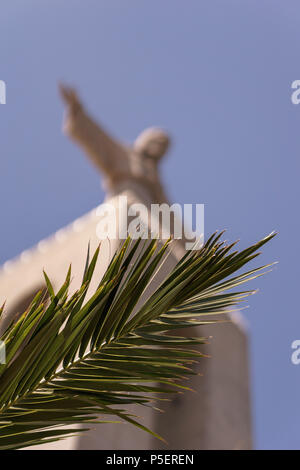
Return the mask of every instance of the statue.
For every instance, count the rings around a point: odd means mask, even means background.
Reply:
[[[112,200],[117,212],[122,214],[116,218],[125,218],[125,231],[133,217],[128,217],[128,213],[124,214],[123,208],[118,202],[117,196],[126,195],[129,205],[139,202],[149,208],[153,204],[165,204],[170,208],[170,203],[166,195],[161,182],[159,172],[159,163],[170,147],[170,138],[164,130],[154,127],[144,130],[137,138],[132,146],[127,146],[114,139],[88,115],[73,88],[60,84],[60,93],[66,105],[66,110],[63,131],[82,148],[95,167],[99,170],[103,178],[103,186],[106,192],[106,200]],[[174,240],[171,248],[176,259],[180,259],[185,253],[184,244],[187,240],[185,230],[182,225],[182,219],[173,214],[167,228],[171,236],[175,234],[175,219],[177,218],[177,227],[180,226],[181,236]],[[120,240],[116,237],[110,238],[112,254],[120,246]],[[157,221],[159,239],[167,239],[163,235],[162,225]],[[151,221],[149,217],[144,223],[149,235]],[[189,238],[189,245],[193,244]]]
[[[108,197],[117,195],[129,187],[133,189],[142,200],[146,200],[150,203],[159,203],[168,202],[159,177],[159,163],[169,148],[170,140],[166,132],[158,128],[149,128],[142,132],[131,147],[127,147],[110,136],[87,114],[78,97],[75,90],[64,85],[60,85],[61,95],[67,107],[64,125],[64,132],[80,145],[94,165],[101,171],[104,179],[104,187],[108,194]]]
[[[143,131],[137,138],[132,146],[125,146],[109,135],[87,114],[74,89],[61,84],[60,91],[63,100],[66,104],[66,110],[63,128],[64,132],[81,147],[97,169],[101,172],[106,193],[106,200],[113,201],[116,196],[127,195],[129,204],[140,202],[149,207],[153,204],[170,204],[162,186],[159,175],[159,164],[162,158],[166,153],[170,145],[170,138],[164,130],[157,128],[150,128]],[[172,255],[164,263],[164,269],[159,272],[144,293],[145,299],[163,281],[164,277],[185,253],[183,242],[185,238],[183,233],[183,238],[172,241]],[[111,436],[116,432],[114,428],[106,428],[106,435],[107,441],[98,439],[102,428],[96,428],[93,432],[89,432],[87,436],[81,436],[78,440],[76,449],[87,449],[104,448],[111,445]],[[127,448],[135,444],[135,431],[132,429],[127,441],[118,437],[118,445]],[[176,397],[177,419],[183,421],[183,410],[184,402],[182,397]],[[122,241],[117,239],[109,239],[113,254]],[[164,434],[157,416],[153,427],[158,427],[158,432]],[[190,328],[189,333],[192,337],[198,334],[197,328]],[[174,218],[170,223],[170,232],[174,233]],[[171,334],[186,334],[183,330]],[[154,420],[151,412],[147,419]],[[152,445],[157,446],[158,444],[155,439]],[[122,207],[118,207],[119,211],[123,211]],[[133,408],[134,413],[140,411]],[[174,416],[174,409],[170,411]]]

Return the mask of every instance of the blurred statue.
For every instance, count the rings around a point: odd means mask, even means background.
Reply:
[[[88,115],[76,94],[75,90],[64,85],[60,85],[61,95],[67,106],[63,131],[79,144],[93,163],[102,173],[104,181],[104,187],[109,197],[120,194],[128,188],[133,190],[140,199],[149,203],[159,203],[168,202],[159,177],[159,163],[169,148],[170,140],[166,132],[158,128],[149,128],[142,132],[131,147],[126,146],[113,138]]]

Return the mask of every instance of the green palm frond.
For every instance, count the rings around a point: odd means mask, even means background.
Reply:
[[[141,250],[141,241],[126,240],[120,250],[116,253],[93,295],[85,300],[99,254],[99,247],[91,260],[87,259],[81,288],[72,295],[68,294],[71,276],[71,268],[59,292],[55,293],[50,280],[45,272],[45,280],[49,296],[48,304],[43,302],[43,292],[38,292],[25,313],[14,323],[10,325],[0,339],[6,343],[6,364],[0,365],[0,449],[14,449],[54,441],[83,430],[71,426],[80,423],[106,422],[112,419],[124,420],[151,432],[134,419],[125,408],[129,403],[149,406],[154,394],[169,394],[185,388],[180,381],[183,377],[193,374],[192,363],[202,357],[200,351],[187,348],[205,342],[204,338],[185,337],[180,330],[208,323],[207,316],[223,313],[233,308],[255,291],[225,292],[263,274],[268,266],[263,266],[232,278],[234,273],[259,254],[257,250],[273,237],[273,233],[247,249],[240,252],[231,250],[235,244],[228,246],[219,240],[222,234],[213,234],[200,250],[187,252],[153,294],[138,308],[137,304],[162,262],[168,250],[168,243],[159,249],[156,241],[149,241]]]

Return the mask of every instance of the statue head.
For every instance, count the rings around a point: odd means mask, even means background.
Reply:
[[[145,130],[138,136],[134,143],[134,149],[140,154],[146,157],[151,158],[158,161],[162,158],[167,151],[169,147],[170,143],[170,139],[167,133],[163,129],[153,127]]]

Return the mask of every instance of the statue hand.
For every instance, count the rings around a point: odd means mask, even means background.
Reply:
[[[60,94],[63,100],[67,105],[70,114],[77,113],[75,112],[82,108],[82,106],[77,94],[75,90],[72,88],[61,83],[59,83],[59,88]]]

